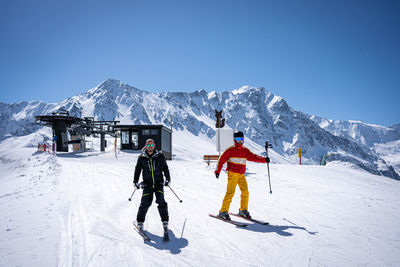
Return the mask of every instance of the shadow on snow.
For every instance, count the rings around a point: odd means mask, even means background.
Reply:
[[[268,233],[275,233],[282,236],[291,236],[294,234],[293,233],[286,231],[290,229],[302,230],[306,231],[308,234],[313,235],[317,234],[319,232],[313,232],[309,231],[304,227],[299,226],[296,224],[285,218],[283,218],[284,220],[288,222],[293,225],[274,225],[268,224],[270,225],[263,225],[255,223],[250,223],[249,222],[248,227],[242,228],[242,229],[255,232]]]
[[[169,235],[170,241],[166,242],[163,242],[163,238],[162,236],[158,236],[149,232],[146,231],[146,235],[151,239],[151,242],[144,242],[146,245],[151,246],[157,249],[162,250],[168,250],[173,254],[177,254],[181,253],[182,249],[183,248],[187,246],[189,242],[186,238],[177,238],[174,233],[170,230],[169,231]]]
[[[89,152],[91,153],[85,152],[57,152],[57,154],[56,156],[60,158],[84,158],[96,156],[103,154],[105,153],[103,152]]]
[[[291,236],[294,234],[290,232],[288,232],[285,230],[294,229],[303,230],[312,235],[314,235],[319,232],[309,232],[306,228],[297,226],[293,226],[275,225],[267,225],[253,224],[249,224],[248,227],[242,229],[250,231],[265,233],[274,233],[278,234],[282,236]]]

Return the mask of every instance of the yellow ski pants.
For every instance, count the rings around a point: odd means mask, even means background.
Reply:
[[[229,212],[229,208],[233,197],[235,193],[236,186],[239,185],[241,192],[240,210],[247,210],[248,208],[249,195],[248,186],[246,179],[244,174],[241,174],[228,171],[228,178],[227,189],[222,205],[220,212]]]

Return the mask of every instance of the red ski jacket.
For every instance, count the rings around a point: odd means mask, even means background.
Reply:
[[[234,146],[232,146],[225,150],[218,160],[217,168],[215,172],[219,174],[224,164],[228,161],[227,166],[227,171],[236,172],[234,173],[244,174],[246,170],[246,160],[263,163],[266,163],[266,158],[257,155],[252,153],[249,149],[243,146],[243,144],[239,144],[235,142]]]

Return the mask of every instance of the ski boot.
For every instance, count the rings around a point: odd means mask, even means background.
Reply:
[[[163,238],[163,242],[167,242],[171,239],[169,239],[168,228],[168,221],[164,221],[162,222],[163,224],[164,233]]]
[[[218,217],[223,219],[226,220],[231,220],[230,216],[229,216],[228,212],[220,212],[218,216]]]
[[[238,215],[243,217],[251,219],[251,217],[248,211],[249,210],[239,210],[239,214]]]
[[[144,222],[137,222],[137,225],[140,231],[143,231]]]

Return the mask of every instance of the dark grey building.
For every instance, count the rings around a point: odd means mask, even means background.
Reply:
[[[172,131],[166,127],[162,125],[115,125],[113,130],[120,131],[120,138],[121,142],[120,144],[121,150],[141,150],[145,145],[146,139],[153,139],[156,145],[156,149],[163,153],[167,160],[172,160]]]

